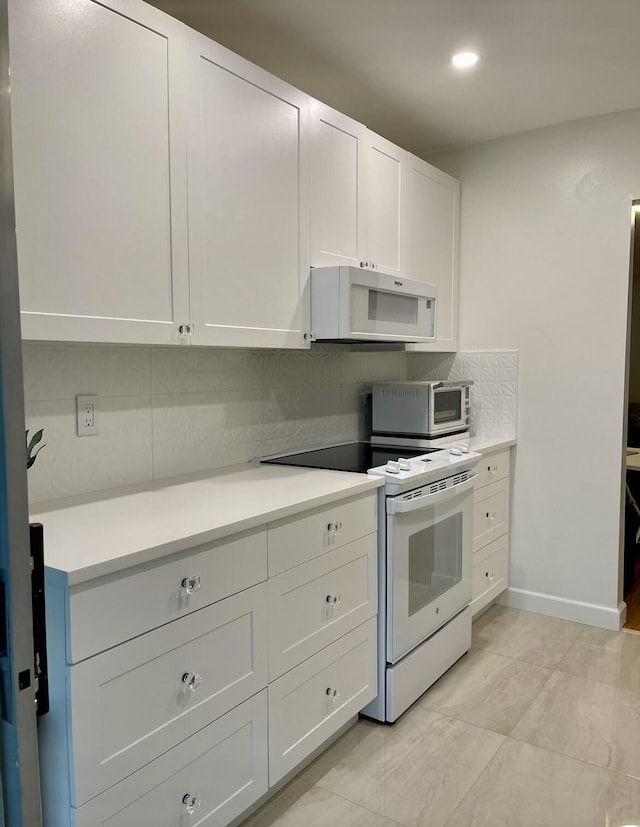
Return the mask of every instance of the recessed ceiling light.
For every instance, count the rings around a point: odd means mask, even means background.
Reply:
[[[474,66],[480,61],[480,56],[478,53],[471,51],[463,51],[453,55],[451,59],[453,66],[459,69],[466,69]]]

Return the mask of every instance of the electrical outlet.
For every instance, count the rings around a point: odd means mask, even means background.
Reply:
[[[76,396],[77,408],[77,432],[78,436],[98,435],[97,410],[97,400],[99,398],[95,395]]]

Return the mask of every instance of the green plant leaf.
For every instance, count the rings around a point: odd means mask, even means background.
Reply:
[[[43,436],[43,429],[41,429],[35,433],[28,445],[27,449],[29,454],[30,454],[34,447],[42,440]],[[28,430],[25,434],[28,435]]]

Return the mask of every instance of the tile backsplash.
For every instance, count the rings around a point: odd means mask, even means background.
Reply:
[[[364,437],[366,428],[365,398],[373,381],[406,378],[407,362],[404,351],[354,351],[342,346],[318,346],[311,352],[50,344],[27,343],[23,346],[26,428],[43,429],[46,446],[28,475],[30,501],[34,503],[243,462],[254,456]],[[98,436],[76,437],[75,397],[80,394],[98,394]]]
[[[465,352],[441,354],[408,354],[407,378],[414,380],[432,379],[449,380],[471,379],[474,383],[471,389],[471,434],[493,437],[516,438],[517,424],[518,351],[494,351],[490,352]]]
[[[247,461],[254,456],[367,437],[366,399],[372,382],[385,380],[471,378],[475,383],[472,389],[473,432],[489,436],[515,436],[518,352],[438,354],[407,354],[402,351],[358,351],[336,345],[315,346],[312,352],[26,343],[23,347],[26,427],[35,430],[43,427],[46,446],[27,475],[31,503],[93,492]],[[79,438],[76,434],[75,397],[80,394],[97,394],[99,435]]]

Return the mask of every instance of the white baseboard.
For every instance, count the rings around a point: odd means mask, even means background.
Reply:
[[[616,609],[558,597],[551,595],[523,590],[509,587],[500,597],[497,602],[501,605],[585,624],[616,631],[620,630],[626,621],[626,603],[622,602]]]

